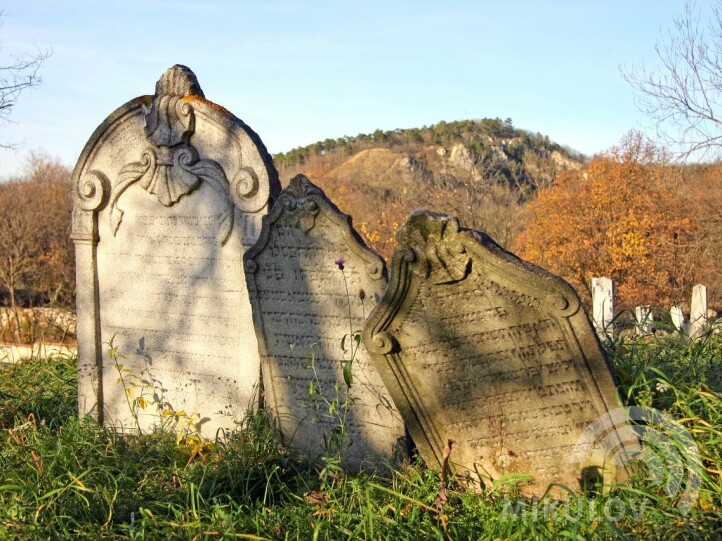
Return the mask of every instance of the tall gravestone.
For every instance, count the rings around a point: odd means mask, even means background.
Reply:
[[[364,347],[357,342],[366,317],[383,292],[386,284],[385,266],[382,259],[366,247],[351,225],[349,217],[341,213],[326,197],[323,192],[300,174],[293,179],[265,218],[259,242],[245,254],[245,267],[261,352],[265,407],[270,411],[284,442],[312,461],[339,451],[345,464],[354,469],[375,469],[384,467],[403,455],[406,448],[404,425]],[[348,368],[353,379],[347,388]]]
[[[608,413],[619,405],[609,367],[575,291],[566,282],[507,253],[485,234],[459,228],[457,219],[424,211],[415,211],[398,233],[399,244],[393,256],[388,289],[366,323],[363,339],[408,427],[420,454],[428,463],[443,467],[450,448],[448,467],[473,485],[488,484],[511,472],[531,475],[534,482],[521,488],[523,495],[542,496],[550,482],[562,483],[577,491],[581,484],[616,475],[614,447],[623,439],[614,428],[601,435],[586,430],[593,421],[601,419],[615,425]]]
[[[192,421],[192,425],[208,437],[231,427],[253,405],[260,375],[260,365],[241,256],[258,238],[262,218],[280,188],[272,160],[256,133],[225,109],[205,99],[195,75],[185,66],[174,66],[161,76],[154,95],[136,98],[117,109],[97,128],[83,150],[73,174],[74,205],[72,237],[76,245],[79,411],[118,429],[145,430],[156,424]]]

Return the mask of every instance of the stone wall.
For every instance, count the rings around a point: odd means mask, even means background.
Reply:
[[[15,308],[1,307],[0,312],[0,342],[29,344],[41,341],[48,343],[60,342],[68,344],[74,344],[76,339],[76,327],[77,317],[73,311],[57,307]]]

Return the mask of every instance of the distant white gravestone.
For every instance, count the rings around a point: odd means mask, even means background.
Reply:
[[[649,334],[653,332],[654,324],[654,318],[651,306],[649,305],[642,305],[635,307],[635,317],[637,325],[637,334],[641,336]]]
[[[707,290],[705,285],[698,284],[693,287],[692,293],[689,324],[690,328],[689,333],[690,337],[696,338],[701,336],[707,323]]]
[[[206,100],[194,74],[185,66],[173,66],[157,82],[155,95],[136,98],[117,109],[98,127],[83,150],[73,175],[73,239],[76,247],[79,411],[121,430],[146,430],[163,422],[200,430],[203,435],[214,436],[218,430],[230,429],[253,405],[261,370],[241,256],[258,238],[262,218],[281,187],[270,157],[256,133],[224,109]],[[111,342],[118,355],[110,355]]]
[[[684,330],[685,324],[684,318],[684,314],[681,306],[677,305],[673,305],[670,310],[670,314],[673,325],[680,331]]]
[[[614,331],[612,321],[614,316],[613,297],[614,292],[613,287],[613,282],[610,278],[604,277],[599,278],[592,278],[592,288],[593,318],[597,333],[602,339],[608,336],[613,339]]]

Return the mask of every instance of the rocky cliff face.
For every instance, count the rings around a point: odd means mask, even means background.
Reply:
[[[449,146],[435,145],[425,145],[413,150],[397,150],[386,148],[377,148],[365,149],[351,156],[335,167],[309,174],[318,180],[332,180],[353,185],[364,184],[369,186],[392,187],[400,183],[417,182],[446,185],[451,180],[463,184],[485,181],[489,182],[505,178],[505,169],[514,168],[514,175],[540,176],[539,166],[554,170],[565,169],[576,169],[582,167],[582,163],[564,156],[561,152],[555,151],[546,156],[535,156],[536,160],[520,164],[500,145],[491,146],[489,154],[481,158],[477,156],[463,144],[457,143]]]
[[[303,173],[316,183],[347,213],[351,215],[368,242],[387,258],[395,244],[394,233],[412,209],[425,208],[458,216],[464,226],[484,230],[506,247],[520,227],[523,203],[538,189],[548,185],[560,169],[581,166],[581,161],[545,137],[515,129],[505,122],[485,119],[480,121],[463,121],[410,130],[397,130],[322,141],[275,157],[282,183],[287,183],[295,174]]]

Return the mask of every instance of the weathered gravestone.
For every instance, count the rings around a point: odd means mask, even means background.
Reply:
[[[542,496],[550,482],[562,483],[577,491],[582,484],[615,474],[614,464],[606,463],[598,446],[609,452],[631,434],[618,437],[614,426],[601,435],[585,430],[588,425],[617,407],[617,397],[610,371],[590,323],[574,290],[566,282],[507,253],[483,233],[460,229],[456,218],[416,210],[399,232],[387,289],[366,323],[363,339],[408,427],[422,457],[430,464],[444,467],[445,450],[451,449],[448,467],[475,486],[487,484],[511,472],[532,475],[533,483],[522,487],[522,494]]]
[[[382,294],[386,283],[385,266],[382,259],[366,247],[351,225],[350,218],[342,213],[305,177],[299,175],[293,179],[264,220],[259,242],[243,256],[261,352],[265,407],[270,411],[284,442],[311,460],[340,451],[344,463],[354,469],[375,469],[392,463],[406,451],[403,422],[365,350],[358,342],[365,318]],[[348,371],[344,376],[345,364],[352,375],[351,387],[347,388]]]
[[[260,364],[242,263],[242,253],[258,239],[262,216],[281,188],[271,159],[257,135],[223,108],[205,99],[195,75],[186,67],[176,65],[161,76],[154,95],[136,98],[117,109],[98,127],[86,145],[73,174],[73,239],[76,246],[79,410],[119,429],[143,430],[163,422],[201,429],[203,434],[213,436],[218,429],[229,429],[252,406],[260,377]],[[118,355],[109,354],[111,341]]]

